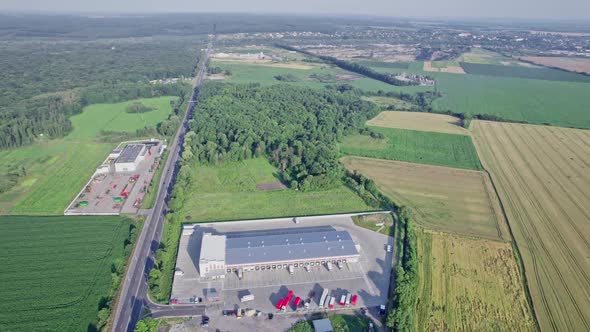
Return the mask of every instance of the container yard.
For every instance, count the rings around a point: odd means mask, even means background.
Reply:
[[[107,215],[132,214],[137,213],[154,175],[165,147],[161,141],[155,140],[124,142],[110,152],[106,159],[101,163],[81,191],[64,211],[64,215]]]
[[[243,300],[247,293],[248,307],[264,313],[283,314],[360,309],[364,307],[376,308],[387,302],[387,298],[393,254],[383,249],[388,245],[393,245],[393,238],[354,225],[350,215],[329,215],[331,216],[300,217],[297,224],[290,218],[213,223],[188,224],[184,226],[179,245],[176,269],[172,288],[171,303],[189,303],[191,297],[202,296],[207,288],[215,288],[219,293],[218,305],[229,310],[242,305]],[[215,249],[208,252],[211,244]]]

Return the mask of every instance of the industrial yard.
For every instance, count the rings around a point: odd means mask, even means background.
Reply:
[[[185,225],[180,241],[171,299],[172,304],[190,303],[199,300],[231,311],[238,307],[249,308],[266,313],[283,313],[323,311],[365,307],[377,307],[387,302],[393,253],[385,249],[393,245],[393,238],[356,226],[349,215],[332,215],[328,216],[272,219]],[[211,236],[223,238],[223,243],[211,244]],[[205,273],[207,264],[218,269],[210,270],[216,273]],[[202,252],[200,248],[214,248],[213,252]],[[223,250],[227,249],[224,259]]]
[[[145,141],[124,142],[110,152],[106,159],[101,163],[77,196],[64,211],[64,215],[112,215],[137,213],[149,185],[159,164],[161,155],[166,146],[160,141],[154,139]]]

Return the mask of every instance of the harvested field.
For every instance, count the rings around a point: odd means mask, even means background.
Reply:
[[[452,116],[442,114],[414,112],[384,111],[374,118],[368,121],[366,125],[390,128],[394,128],[415,130],[454,134],[469,135],[469,131],[460,126],[460,119]]]
[[[420,278],[416,311],[416,331],[535,331],[536,329],[530,308],[526,300],[525,291],[510,243],[478,239],[477,240],[449,234],[417,231],[417,242],[418,266]]]
[[[465,74],[465,72],[461,66],[457,64],[458,65],[452,64],[437,64],[430,61],[425,61],[423,66],[423,70],[427,72],[441,72],[450,73],[461,74]]]
[[[525,61],[529,61],[540,65],[552,67],[559,68],[571,71],[590,74],[590,58],[583,58],[561,57],[553,57],[531,56],[526,56],[519,58]]]
[[[473,137],[483,164],[490,172],[506,211],[509,222],[524,263],[525,270],[536,313],[542,330],[561,330],[565,331],[590,330],[590,222],[590,131],[543,126],[474,121],[471,126]]]
[[[272,60],[258,59],[235,59],[215,58],[215,62],[223,63],[244,64],[251,64],[255,65],[271,67],[292,69],[309,70],[315,68],[315,66],[303,63],[297,62],[273,62]]]
[[[375,181],[380,190],[398,204],[411,206],[415,213],[417,222],[422,226],[431,229],[450,232],[491,239],[509,239],[508,232],[496,197],[488,177],[484,172],[464,170],[442,167],[359,157],[345,157],[340,160],[345,167],[351,171],[355,170]]]
[[[372,102],[380,106],[386,107],[391,109],[402,110],[406,110],[411,109],[418,106],[414,104],[400,99],[391,97],[377,96],[362,96],[361,99]]]

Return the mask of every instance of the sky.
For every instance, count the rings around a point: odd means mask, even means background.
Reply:
[[[0,11],[35,11],[39,12],[130,13],[191,12],[233,12],[311,14],[329,14],[338,15],[343,14],[406,17],[506,18],[541,19],[577,19],[590,20],[590,0],[291,0],[287,1],[274,0],[108,0],[0,0]]]

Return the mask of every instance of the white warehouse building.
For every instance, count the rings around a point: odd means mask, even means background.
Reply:
[[[199,272],[201,277],[213,279],[224,278],[226,273],[235,272],[271,270],[323,265],[329,262],[335,264],[339,263],[358,262],[360,257],[358,248],[348,231],[339,231],[329,226],[238,232],[217,235],[207,233],[203,234],[199,264]]]
[[[116,158],[114,162],[115,172],[134,172],[141,161],[144,159],[147,152],[147,146],[144,144],[127,144]]]

